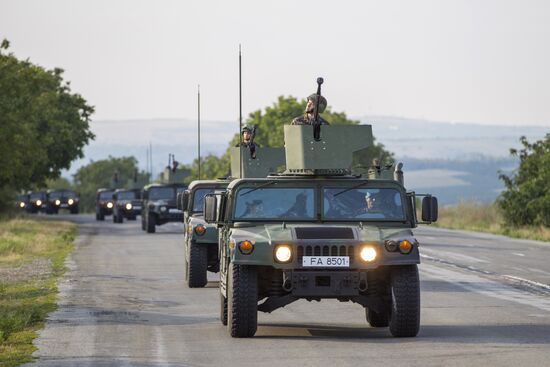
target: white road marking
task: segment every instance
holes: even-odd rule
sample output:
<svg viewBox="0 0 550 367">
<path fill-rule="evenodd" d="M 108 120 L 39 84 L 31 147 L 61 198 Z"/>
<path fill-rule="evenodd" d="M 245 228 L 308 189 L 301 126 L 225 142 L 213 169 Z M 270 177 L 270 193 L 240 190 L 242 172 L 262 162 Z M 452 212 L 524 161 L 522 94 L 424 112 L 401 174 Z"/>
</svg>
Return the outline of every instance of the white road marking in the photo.
<svg viewBox="0 0 550 367">
<path fill-rule="evenodd" d="M 419 250 L 423 253 L 432 254 L 430 255 L 444 256 L 449 258 L 453 260 L 459 260 L 471 262 L 476 263 L 490 263 L 490 261 L 479 258 L 466 255 L 462 254 L 454 253 L 453 252 L 437 250 L 437 251 L 430 249 L 422 248 Z M 450 260 L 444 259 L 445 260 L 449 261 Z"/>
<path fill-rule="evenodd" d="M 449 283 L 475 293 L 490 297 L 534 307 L 544 311 L 550 312 L 550 299 L 519 290 L 511 286 L 476 275 L 447 269 L 447 268 L 429 264 L 424 264 L 420 267 L 422 272 L 432 277 Z"/>
<path fill-rule="evenodd" d="M 513 255 L 523 257 L 526 255 L 522 253 L 512 253 Z"/>
<path fill-rule="evenodd" d="M 530 280 L 515 276 L 509 275 L 503 275 L 504 278 L 524 284 L 528 285 L 535 288 L 541 288 L 541 289 L 550 291 L 550 285 Z"/>
<path fill-rule="evenodd" d="M 155 349 L 156 355 L 155 362 L 161 364 L 166 364 L 168 363 L 166 350 L 161 328 L 158 326 L 154 328 L 154 337 Z"/>
</svg>

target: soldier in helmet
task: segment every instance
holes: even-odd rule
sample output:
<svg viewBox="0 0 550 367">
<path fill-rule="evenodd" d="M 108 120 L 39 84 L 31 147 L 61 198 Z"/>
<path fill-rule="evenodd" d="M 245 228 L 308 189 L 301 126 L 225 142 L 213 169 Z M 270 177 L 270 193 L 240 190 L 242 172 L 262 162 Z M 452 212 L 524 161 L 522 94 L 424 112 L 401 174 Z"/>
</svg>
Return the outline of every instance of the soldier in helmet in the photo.
<svg viewBox="0 0 550 367">
<path fill-rule="evenodd" d="M 240 147 L 240 146 L 251 149 L 250 150 L 251 155 L 255 160 L 256 156 L 256 148 L 260 147 L 257 143 L 253 142 L 253 135 L 254 131 L 249 127 L 244 125 L 241 131 L 242 137 L 242 141 L 236 145 L 236 147 Z"/>
<path fill-rule="evenodd" d="M 307 103 L 304 115 L 297 117 L 292 121 L 291 125 L 311 125 L 314 123 L 315 109 L 317 105 L 317 99 L 320 97 L 319 104 L 319 113 L 323 113 L 327 106 L 327 101 L 325 97 L 312 94 L 307 99 Z M 329 123 L 320 116 L 318 116 L 319 122 L 323 125 L 329 125 Z"/>
</svg>

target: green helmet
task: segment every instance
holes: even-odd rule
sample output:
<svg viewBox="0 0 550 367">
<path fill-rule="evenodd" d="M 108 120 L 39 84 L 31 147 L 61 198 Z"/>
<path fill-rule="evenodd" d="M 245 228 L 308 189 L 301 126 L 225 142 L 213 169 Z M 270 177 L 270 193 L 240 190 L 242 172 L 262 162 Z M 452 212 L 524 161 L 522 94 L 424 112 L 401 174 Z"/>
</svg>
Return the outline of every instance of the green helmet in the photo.
<svg viewBox="0 0 550 367">
<path fill-rule="evenodd" d="M 327 106 L 327 101 L 325 97 L 321 96 L 320 95 L 319 106 L 319 113 L 323 113 Z M 312 94 L 306 99 L 313 101 L 315 106 L 317 105 L 317 101 L 318 95 L 316 94 Z"/>
<path fill-rule="evenodd" d="M 246 131 L 248 131 L 250 133 L 252 132 L 251 128 L 246 125 L 244 126 L 243 126 L 241 130 L 241 134 L 245 132 Z"/>
</svg>

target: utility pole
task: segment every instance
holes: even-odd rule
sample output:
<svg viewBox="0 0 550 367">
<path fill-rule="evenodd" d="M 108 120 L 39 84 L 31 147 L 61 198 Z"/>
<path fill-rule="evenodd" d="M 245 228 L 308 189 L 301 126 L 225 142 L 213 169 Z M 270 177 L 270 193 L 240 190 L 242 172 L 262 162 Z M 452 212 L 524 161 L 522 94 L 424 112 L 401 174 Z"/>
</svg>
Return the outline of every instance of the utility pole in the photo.
<svg viewBox="0 0 550 367">
<path fill-rule="evenodd" d="M 197 134 L 198 143 L 197 141 L 198 147 L 198 178 L 200 181 L 201 177 L 201 164 L 200 143 L 200 85 L 198 85 L 197 100 L 198 103 L 197 112 L 198 119 L 197 120 L 198 136 Z"/>
</svg>

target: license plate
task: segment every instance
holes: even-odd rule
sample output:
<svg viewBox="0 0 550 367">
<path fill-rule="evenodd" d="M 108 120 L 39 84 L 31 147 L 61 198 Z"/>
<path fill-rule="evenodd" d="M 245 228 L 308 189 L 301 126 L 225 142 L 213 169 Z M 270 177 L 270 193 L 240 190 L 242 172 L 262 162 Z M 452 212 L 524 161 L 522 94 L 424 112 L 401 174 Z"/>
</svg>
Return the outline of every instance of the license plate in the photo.
<svg viewBox="0 0 550 367">
<path fill-rule="evenodd" d="M 134 206 L 133 209 L 136 210 L 141 210 L 141 206 Z"/>
<path fill-rule="evenodd" d="M 68 204 L 61 204 L 60 207 L 63 208 L 68 208 Z"/>
<path fill-rule="evenodd" d="M 182 211 L 178 209 L 169 209 L 169 213 L 173 213 L 176 214 L 182 213 Z"/>
<path fill-rule="evenodd" d="M 304 267 L 349 267 L 350 265 L 348 256 L 303 256 L 302 265 Z"/>
</svg>

